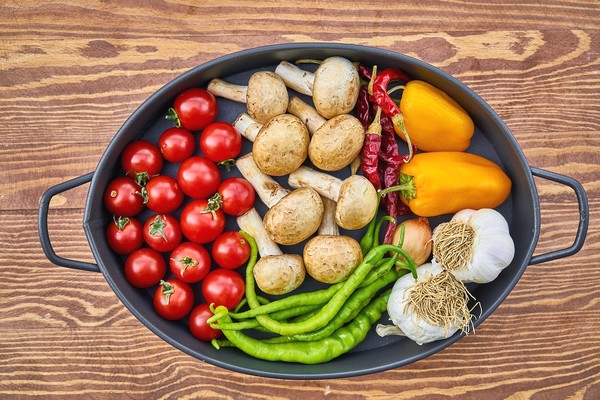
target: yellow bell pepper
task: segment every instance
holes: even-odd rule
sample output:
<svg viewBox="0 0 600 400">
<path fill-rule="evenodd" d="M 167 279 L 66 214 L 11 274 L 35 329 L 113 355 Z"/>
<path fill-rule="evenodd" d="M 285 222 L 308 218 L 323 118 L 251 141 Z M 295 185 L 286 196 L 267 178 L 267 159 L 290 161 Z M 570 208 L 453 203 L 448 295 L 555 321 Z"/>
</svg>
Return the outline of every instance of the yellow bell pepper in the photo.
<svg viewBox="0 0 600 400">
<path fill-rule="evenodd" d="M 474 132 L 474 124 L 468 113 L 453 99 L 441 90 L 426 82 L 418 80 L 412 80 L 406 84 L 400 103 L 400 110 L 402 114 L 404 127 L 407 132 L 402 132 L 401 126 L 395 126 L 396 133 L 405 141 L 405 133 L 407 133 L 411 141 L 419 149 L 425 151 L 465 151 L 469 145 Z"/>
<path fill-rule="evenodd" d="M 462 152 L 432 152 L 416 154 L 410 162 L 400 166 L 400 185 L 405 187 L 400 193 L 401 201 L 410 207 L 412 212 L 418 216 L 429 217 L 456 212 L 465 209 L 495 208 L 504 202 L 509 196 L 511 189 L 511 180 L 496 163 L 478 155 Z"/>
</svg>

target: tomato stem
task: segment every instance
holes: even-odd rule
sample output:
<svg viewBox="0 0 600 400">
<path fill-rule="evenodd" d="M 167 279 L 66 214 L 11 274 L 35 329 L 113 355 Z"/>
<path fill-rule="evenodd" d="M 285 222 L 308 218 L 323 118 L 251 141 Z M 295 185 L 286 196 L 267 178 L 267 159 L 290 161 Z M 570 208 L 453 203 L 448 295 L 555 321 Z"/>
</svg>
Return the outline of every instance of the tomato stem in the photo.
<svg viewBox="0 0 600 400">
<path fill-rule="evenodd" d="M 232 167 L 235 165 L 236 160 L 233 158 L 225 160 L 217 163 L 218 168 L 219 167 L 224 167 L 228 173 L 229 172 L 230 172 Z"/>
<path fill-rule="evenodd" d="M 168 282 L 162 280 L 158 283 L 162 286 L 161 294 L 162 292 L 166 297 L 166 304 L 168 305 L 170 300 L 170 296 L 174 293 L 174 289 L 172 285 Z"/>
<path fill-rule="evenodd" d="M 181 126 L 181 122 L 179 118 L 175 109 L 173 108 L 169 108 L 166 116 L 164 117 L 168 120 L 173 120 L 175 125 L 175 127 L 180 128 Z"/>
<path fill-rule="evenodd" d="M 158 233 L 165 241 L 168 241 L 165 234 L 163 229 L 166 225 L 166 222 L 163 222 L 160 215 L 157 215 L 152 223 L 150 224 L 151 228 L 150 235 L 154 236 Z"/>
<path fill-rule="evenodd" d="M 123 230 L 125 227 L 130 221 L 131 220 L 127 217 L 119 217 L 113 216 L 113 220 L 115 224 L 118 228 L 119 230 Z"/>
<path fill-rule="evenodd" d="M 203 212 L 203 213 L 207 213 L 209 212 L 213 215 L 213 219 L 217 219 L 216 212 L 218 210 L 222 207 L 223 201 L 223 199 L 221 195 L 217 192 L 212 197 L 208 199 L 207 205 Z"/>
</svg>

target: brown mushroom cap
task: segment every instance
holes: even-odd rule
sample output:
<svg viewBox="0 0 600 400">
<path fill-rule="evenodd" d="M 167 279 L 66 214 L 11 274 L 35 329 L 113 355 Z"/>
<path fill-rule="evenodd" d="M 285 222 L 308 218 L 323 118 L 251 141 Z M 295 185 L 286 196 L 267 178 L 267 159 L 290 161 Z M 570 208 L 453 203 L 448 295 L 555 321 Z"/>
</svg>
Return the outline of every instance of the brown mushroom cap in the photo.
<svg viewBox="0 0 600 400">
<path fill-rule="evenodd" d="M 363 257 L 360 245 L 356 240 L 348 236 L 320 235 L 309 240 L 305 245 L 303 254 L 305 267 L 308 274 L 316 280 L 320 282 L 331 284 L 345 280 L 353 272 L 357 265 L 361 262 Z"/>
<path fill-rule="evenodd" d="M 282 176 L 290 173 L 297 169 L 304 162 L 307 157 L 310 138 L 309 131 L 299 118 L 290 114 L 282 114 L 276 116 L 268 121 L 259 131 L 254 141 L 252 151 L 254 159 L 259 169 L 264 173 L 271 176 Z"/>
<path fill-rule="evenodd" d="M 286 254 L 284 255 L 278 255 L 262 257 L 255 265 L 253 271 L 256 284 L 264 293 L 275 295 L 279 295 L 288 293 L 299 287 L 305 279 L 306 273 L 302 257 L 295 254 Z"/>
<path fill-rule="evenodd" d="M 358 72 L 355 66 L 349 60 L 342 57 L 329 57 L 323 61 L 315 72 L 314 76 L 313 91 L 313 100 L 316 110 L 324 117 L 329 119 L 341 114 L 346 114 L 352 111 L 356 104 L 358 98 L 360 87 L 360 80 Z"/>
<path fill-rule="evenodd" d="M 336 223 L 341 227 L 350 230 L 359 229 L 367 225 L 377 212 L 378 202 L 378 198 L 377 191 L 368 179 L 361 175 L 353 175 L 344 180 L 340 188 L 335 217 Z"/>
<path fill-rule="evenodd" d="M 248 114 L 258 122 L 264 124 L 272 118 L 286 112 L 289 99 L 286 85 L 280 77 L 274 73 L 269 71 L 261 71 L 252 74 L 248 82 L 246 102 Z"/>
<path fill-rule="evenodd" d="M 314 189 L 307 187 L 303 187 L 294 190 L 288 194 L 268 210 L 264 216 L 263 221 L 264 226 L 270 237 L 277 243 L 284 245 L 291 245 L 298 244 L 312 235 L 319 227 L 323 213 L 323 204 L 320 196 Z"/>
<path fill-rule="evenodd" d="M 332 118 L 326 122 L 313 134 L 308 147 L 308 156 L 314 165 L 318 168 L 325 171 L 337 171 L 349 165 L 358 155 L 361 151 L 364 142 L 365 134 L 364 128 L 360 121 L 354 116 L 347 114 L 343 114 Z"/>
</svg>

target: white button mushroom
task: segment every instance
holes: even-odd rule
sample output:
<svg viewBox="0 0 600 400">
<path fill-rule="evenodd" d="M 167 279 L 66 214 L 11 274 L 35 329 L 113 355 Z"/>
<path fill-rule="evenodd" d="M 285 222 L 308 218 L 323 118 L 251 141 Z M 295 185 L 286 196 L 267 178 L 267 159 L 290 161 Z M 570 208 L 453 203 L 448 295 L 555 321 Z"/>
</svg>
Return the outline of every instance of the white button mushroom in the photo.
<svg viewBox="0 0 600 400">
<path fill-rule="evenodd" d="M 317 281 L 331 284 L 346 280 L 363 258 L 360 245 L 354 238 L 344 235 L 339 235 L 339 230 L 335 220 L 336 202 L 323 196 L 324 214 L 318 231 L 318 235 L 312 238 L 306 243 L 303 253 L 304 263 L 307 273 Z"/>
<path fill-rule="evenodd" d="M 358 98 L 360 87 L 360 79 L 356 67 L 346 58 L 335 56 L 322 61 L 314 74 L 304 70 L 288 62 L 284 61 L 279 64 L 275 71 L 289 87 L 300 93 L 311 96 L 318 112 L 324 117 L 328 119 L 351 112 L 355 106 Z"/>
<path fill-rule="evenodd" d="M 260 258 L 254 266 L 253 273 L 256 283 L 263 292 L 274 295 L 279 295 L 291 292 L 300 286 L 305 279 L 306 273 L 302 257 L 296 254 L 284 254 L 279 247 L 269 236 L 264 228 L 261 218 L 256 209 L 252 209 L 236 219 L 239 227 L 253 237 L 256 242 Z"/>
<path fill-rule="evenodd" d="M 357 118 L 349 114 L 342 114 L 327 120 L 319 115 L 315 109 L 297 97 L 292 97 L 289 102 L 288 111 L 302 120 L 312 134 L 308 148 L 308 156 L 313 164 L 318 168 L 325 171 L 337 171 L 351 164 L 359 154 L 363 146 L 365 135 L 364 127 Z"/>
<path fill-rule="evenodd" d="M 207 86 L 207 90 L 217 96 L 226 98 L 241 103 L 246 103 L 248 114 L 261 123 L 265 123 L 275 116 L 285 113 L 287 108 L 289 98 L 286 85 L 278 75 L 269 71 L 260 71 L 251 75 L 247 86 L 232 84 L 217 78 L 211 80 Z"/>
<path fill-rule="evenodd" d="M 367 225 L 375 215 L 377 211 L 379 202 L 377 192 L 373 185 L 362 175 L 352 175 L 344 180 L 337 178 L 326 173 L 320 172 L 305 166 L 302 166 L 288 176 L 288 184 L 292 187 L 296 188 L 305 187 L 310 187 L 316 190 L 321 195 L 337 202 L 335 217 L 335 221 L 340 227 L 350 230 L 359 229 Z"/>
<path fill-rule="evenodd" d="M 295 245 L 305 240 L 317 231 L 321 222 L 323 211 L 323 204 L 320 196 L 314 189 L 307 187 L 298 188 L 290 192 L 269 176 L 261 172 L 254 160 L 252 153 L 248 153 L 237 160 L 236 165 L 246 180 L 252 184 L 258 196 L 269 209 L 263 219 L 263 224 L 270 237 L 277 243 L 284 245 Z"/>
<path fill-rule="evenodd" d="M 260 170 L 264 173 L 271 176 L 281 176 L 286 175 L 297 169 L 307 159 L 310 138 L 308 130 L 302 121 L 297 117 L 291 114 L 283 114 L 275 116 L 263 125 L 253 119 L 246 113 L 241 113 L 233 124 L 234 128 L 243 136 L 253 142 L 252 152 L 255 161 Z"/>
</svg>

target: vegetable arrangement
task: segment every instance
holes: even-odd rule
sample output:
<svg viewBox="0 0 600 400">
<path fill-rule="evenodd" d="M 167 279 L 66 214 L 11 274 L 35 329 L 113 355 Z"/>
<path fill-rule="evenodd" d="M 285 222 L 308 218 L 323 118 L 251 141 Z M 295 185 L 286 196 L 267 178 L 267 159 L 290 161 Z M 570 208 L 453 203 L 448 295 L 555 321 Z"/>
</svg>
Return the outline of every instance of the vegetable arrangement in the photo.
<svg viewBox="0 0 600 400">
<path fill-rule="evenodd" d="M 107 243 L 123 260 L 125 278 L 135 287 L 152 291 L 154 309 L 164 319 L 184 321 L 197 339 L 211 342 L 216 348 L 233 347 L 259 359 L 312 364 L 326 362 L 356 348 L 386 312 L 393 325 L 378 324 L 374 330 L 381 336 L 402 335 L 420 344 L 446 338 L 458 332 L 468 333 L 476 316 L 467 284 L 492 282 L 511 262 L 515 252 L 507 221 L 496 209 L 510 196 L 511 181 L 498 164 L 468 151 L 475 127 L 468 113 L 443 91 L 396 68 L 369 68 L 340 57 L 331 57 L 318 62 L 315 73 L 283 60 L 273 71 L 255 72 L 246 85 L 235 85 L 218 78 L 210 81 L 206 89 L 192 88 L 178 95 L 164 117 L 175 122 L 154 142 L 138 140 L 127 145 L 120 158 L 123 175 L 110 182 L 104 194 L 105 207 L 115 217 L 106 230 Z M 217 121 L 219 97 L 247 105 L 235 121 Z M 298 290 L 308 278 L 319 282 L 317 290 Z M 176 177 L 162 174 L 165 165 L 177 164 Z M 226 219 L 235 222 L 240 230 L 225 231 Z M 251 142 L 252 150 L 242 155 L 243 140 Z M 256 197 L 268 210 L 262 215 L 257 211 Z M 447 220 L 431 228 L 429 217 Z M 288 246 L 302 246 L 302 253 L 291 254 Z M 151 215 L 144 220 L 136 219 L 144 212 Z M 235 271 L 245 266 L 244 275 Z"/>
</svg>

